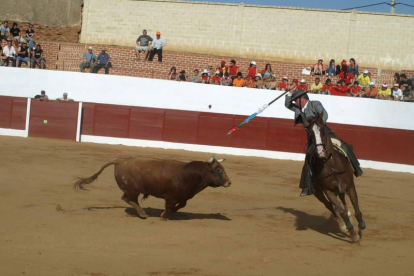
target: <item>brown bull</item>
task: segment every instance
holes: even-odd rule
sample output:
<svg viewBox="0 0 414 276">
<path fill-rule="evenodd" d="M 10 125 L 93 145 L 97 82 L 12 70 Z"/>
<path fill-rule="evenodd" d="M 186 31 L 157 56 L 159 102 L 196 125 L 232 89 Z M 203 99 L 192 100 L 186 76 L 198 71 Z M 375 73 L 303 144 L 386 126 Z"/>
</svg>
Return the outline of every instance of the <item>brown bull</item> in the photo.
<svg viewBox="0 0 414 276">
<path fill-rule="evenodd" d="M 138 195 L 143 194 L 144 199 L 151 195 L 152 196 L 165 199 L 165 210 L 160 216 L 166 220 L 169 214 L 173 213 L 186 206 L 186 202 L 207 187 L 229 187 L 231 183 L 221 163 L 224 159 L 217 160 L 213 156 L 208 162 L 194 161 L 187 163 L 178 161 L 164 160 L 147 160 L 139 158 L 134 158 L 118 159 L 106 164 L 95 174 L 88 178 L 81 178 L 74 184 L 74 188 L 78 190 L 85 190 L 84 185 L 92 183 L 102 173 L 104 169 L 111 165 L 115 165 L 115 178 L 119 187 L 124 193 L 121 199 L 135 208 L 140 218 L 148 218 L 147 214 L 141 207 L 138 202 Z"/>
</svg>

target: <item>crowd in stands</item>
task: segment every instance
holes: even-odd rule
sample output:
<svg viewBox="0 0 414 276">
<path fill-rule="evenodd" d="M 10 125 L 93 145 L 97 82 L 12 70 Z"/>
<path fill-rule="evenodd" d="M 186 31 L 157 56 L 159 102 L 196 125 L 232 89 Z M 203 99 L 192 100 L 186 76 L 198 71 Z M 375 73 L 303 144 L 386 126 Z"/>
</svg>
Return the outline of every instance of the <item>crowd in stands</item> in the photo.
<svg viewBox="0 0 414 276">
<path fill-rule="evenodd" d="M 412 79 L 408 79 L 406 75 L 396 73 L 393 83 L 389 84 L 384 83 L 376 84 L 368 70 L 359 71 L 359 66 L 353 57 L 349 61 L 349 65 L 346 60 L 342 60 L 340 64 L 336 64 L 334 59 L 329 60 L 329 65 L 325 66 L 321 57 L 314 65 L 303 70 L 302 74 L 315 76 L 314 83 L 309 86 L 304 79 L 299 80 L 295 78 L 290 81 L 285 75 L 279 81 L 270 64 L 266 64 L 262 70 L 258 69 L 256 61 L 251 61 L 245 77 L 234 59 L 228 63 L 224 60 L 219 64 L 215 66 L 211 63 L 203 70 L 195 69 L 190 77 L 185 70 L 178 71 L 176 67 L 172 67 L 167 77 L 170 80 L 183 81 L 206 84 L 264 89 L 287 90 L 293 91 L 301 89 L 317 94 L 368 98 L 399 101 L 407 101 L 414 102 L 414 91 Z M 23 62 L 31 68 L 39 67 L 44 70 L 46 61 L 43 57 L 43 51 L 40 44 L 35 44 L 33 25 L 29 25 L 28 29 L 23 34 L 16 23 L 9 29 L 8 22 L 4 21 L 0 28 L 0 40 L 6 40 L 7 44 L 4 48 L 0 48 L 1 55 L 0 66 L 16 66 L 20 67 Z M 157 30 L 154 40 L 144 29 L 142 33 L 136 40 L 135 59 L 140 60 L 143 53 L 143 61 L 152 61 L 157 54 L 158 62 L 162 63 L 163 55 L 162 50 L 166 43 Z M 104 67 L 105 74 L 109 74 L 109 70 L 112 66 L 109 55 L 104 47 L 97 56 L 90 47 L 83 55 L 79 68 L 82 73 L 87 69 L 92 73 L 96 73 Z M 322 76 L 326 79 L 324 83 L 320 82 Z"/>
<path fill-rule="evenodd" d="M 15 21 L 10 29 L 8 21 L 4 21 L 0 27 L 0 52 L 1 56 L 0 61 L 0 66 L 8 66 L 11 64 L 12 67 L 21 67 L 22 63 L 25 63 L 28 67 L 33 68 L 37 67 L 41 69 L 45 68 L 46 61 L 43 57 L 43 51 L 40 44 L 36 44 L 34 37 L 35 32 L 32 24 L 29 24 L 28 28 L 23 34 Z M 3 47 L 1 46 L 4 39 L 8 43 Z"/>
<path fill-rule="evenodd" d="M 40 94 L 41 95 L 35 95 L 34 98 L 35 99 L 39 101 L 49 101 L 49 97 L 47 96 L 45 91 L 43 89 Z M 57 98 L 56 101 L 61 102 L 70 102 L 74 101 L 73 99 L 69 98 L 68 97 L 68 93 L 64 92 L 66 93 L 63 93 L 62 97 Z"/>
</svg>

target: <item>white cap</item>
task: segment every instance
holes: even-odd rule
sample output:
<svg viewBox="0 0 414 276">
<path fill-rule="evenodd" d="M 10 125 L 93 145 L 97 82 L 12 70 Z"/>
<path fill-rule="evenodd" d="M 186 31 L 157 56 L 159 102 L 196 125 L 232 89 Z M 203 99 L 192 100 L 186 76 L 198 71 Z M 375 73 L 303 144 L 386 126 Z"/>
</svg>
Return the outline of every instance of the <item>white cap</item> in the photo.
<svg viewBox="0 0 414 276">
<path fill-rule="evenodd" d="M 318 61 L 323 61 L 323 58 L 319 58 Z"/>
<path fill-rule="evenodd" d="M 209 71 L 206 69 L 205 68 L 202 72 L 202 74 L 206 74 L 204 73 L 209 74 Z"/>
<path fill-rule="evenodd" d="M 288 77 L 287 76 L 283 76 L 282 80 L 283 79 L 289 80 L 288 79 Z"/>
<path fill-rule="evenodd" d="M 253 60 L 250 64 L 256 65 L 256 62 L 254 61 Z"/>
<path fill-rule="evenodd" d="M 306 80 L 305 79 L 301 79 L 300 82 L 301 83 L 306 83 Z"/>
<path fill-rule="evenodd" d="M 397 83 L 393 85 L 395 86 L 393 87 L 399 87 L 399 84 Z"/>
<path fill-rule="evenodd" d="M 256 77 L 258 77 L 262 78 L 262 75 L 259 73 L 258 73 L 254 76 Z"/>
<path fill-rule="evenodd" d="M 387 88 L 389 86 L 385 83 L 383 84 L 382 85 L 383 88 Z"/>
<path fill-rule="evenodd" d="M 369 84 L 370 86 L 374 86 L 376 84 L 374 82 L 370 82 Z"/>
<path fill-rule="evenodd" d="M 93 50 L 93 47 L 90 46 L 88 49 L 89 50 Z"/>
<path fill-rule="evenodd" d="M 368 74 L 368 70 L 364 70 L 363 72 L 364 74 Z"/>
</svg>

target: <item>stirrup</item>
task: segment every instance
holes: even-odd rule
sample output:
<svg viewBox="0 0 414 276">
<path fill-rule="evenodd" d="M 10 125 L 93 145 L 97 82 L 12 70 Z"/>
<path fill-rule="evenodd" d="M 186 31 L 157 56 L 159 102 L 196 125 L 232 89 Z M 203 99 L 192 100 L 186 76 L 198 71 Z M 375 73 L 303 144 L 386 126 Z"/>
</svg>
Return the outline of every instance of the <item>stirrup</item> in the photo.
<svg viewBox="0 0 414 276">
<path fill-rule="evenodd" d="M 312 194 L 310 190 L 309 187 L 304 187 L 306 188 L 303 188 L 300 194 L 301 198 L 303 196 L 313 195 Z"/>
</svg>

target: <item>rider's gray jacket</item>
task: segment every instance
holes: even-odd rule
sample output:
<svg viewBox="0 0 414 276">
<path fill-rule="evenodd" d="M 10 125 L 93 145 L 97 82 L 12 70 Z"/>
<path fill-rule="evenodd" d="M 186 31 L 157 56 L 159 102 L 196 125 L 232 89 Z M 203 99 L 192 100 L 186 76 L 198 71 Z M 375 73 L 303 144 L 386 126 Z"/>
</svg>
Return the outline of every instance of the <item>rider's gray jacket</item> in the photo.
<svg viewBox="0 0 414 276">
<path fill-rule="evenodd" d="M 306 118 L 319 116 L 323 111 L 323 121 L 325 124 L 328 118 L 328 114 L 321 103 L 318 101 L 308 101 L 306 105 L 305 106 L 303 111 L 294 103 L 292 102 L 291 97 L 291 93 L 287 93 L 285 99 L 285 105 L 286 107 L 294 112 L 294 117 L 295 125 L 301 123 L 303 123 L 307 128 L 310 124 L 304 119 Z"/>
</svg>

